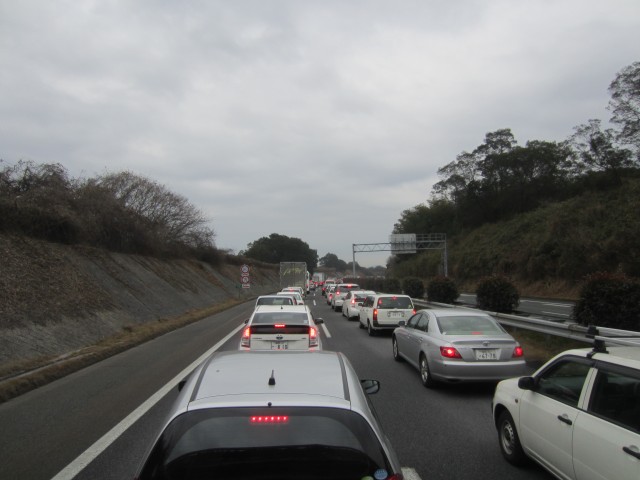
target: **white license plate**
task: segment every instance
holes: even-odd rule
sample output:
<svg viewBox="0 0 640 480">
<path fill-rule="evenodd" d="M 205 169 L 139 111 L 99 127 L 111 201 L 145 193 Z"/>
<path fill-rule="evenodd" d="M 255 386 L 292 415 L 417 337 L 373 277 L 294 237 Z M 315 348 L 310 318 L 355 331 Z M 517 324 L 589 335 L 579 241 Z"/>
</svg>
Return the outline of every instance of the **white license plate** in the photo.
<svg viewBox="0 0 640 480">
<path fill-rule="evenodd" d="M 498 350 L 494 349 L 477 349 L 475 350 L 476 360 L 498 360 Z"/>
<path fill-rule="evenodd" d="M 274 350 L 287 350 L 288 348 L 288 342 L 286 341 L 272 341 L 271 344 L 271 349 Z"/>
<path fill-rule="evenodd" d="M 404 317 L 404 312 L 390 312 L 389 315 L 390 318 L 400 318 Z"/>
</svg>

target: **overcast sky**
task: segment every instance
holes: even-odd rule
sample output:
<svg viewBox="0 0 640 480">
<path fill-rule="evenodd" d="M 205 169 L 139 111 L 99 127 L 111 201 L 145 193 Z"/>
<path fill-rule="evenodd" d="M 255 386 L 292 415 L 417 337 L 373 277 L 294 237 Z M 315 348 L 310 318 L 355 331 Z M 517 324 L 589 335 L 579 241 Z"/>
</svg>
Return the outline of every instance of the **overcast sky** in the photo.
<svg viewBox="0 0 640 480">
<path fill-rule="evenodd" d="M 520 146 L 531 140 L 561 141 L 590 118 L 610 119 L 608 85 L 622 68 L 640 59 L 640 0 L 529 0 L 301 1 L 241 0 L 216 1 L 162 0 L 0 0 L 0 158 L 11 164 L 21 159 L 62 164 L 74 178 L 127 170 L 149 178 L 182 195 L 211 219 L 218 247 L 240 251 L 259 238 L 275 233 L 303 239 L 322 256 L 330 252 L 350 262 L 353 244 L 386 242 L 402 211 L 428 200 L 438 169 L 484 142 L 485 133 L 510 127 Z M 357 253 L 356 262 L 366 266 L 384 264 L 388 254 Z"/>
</svg>

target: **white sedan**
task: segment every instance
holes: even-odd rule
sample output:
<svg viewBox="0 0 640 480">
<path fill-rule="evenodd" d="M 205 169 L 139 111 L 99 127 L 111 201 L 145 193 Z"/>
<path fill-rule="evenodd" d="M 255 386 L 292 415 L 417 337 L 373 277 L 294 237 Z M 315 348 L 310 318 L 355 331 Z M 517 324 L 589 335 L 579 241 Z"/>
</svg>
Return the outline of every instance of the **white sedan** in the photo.
<svg viewBox="0 0 640 480">
<path fill-rule="evenodd" d="M 501 451 L 506 460 L 515 465 L 521 465 L 530 457 L 558 478 L 582 480 L 640 480 L 640 347 L 608 347 L 608 349 L 582 349 L 566 351 L 555 357 L 531 376 L 504 380 L 497 385 L 492 405 Z"/>
</svg>

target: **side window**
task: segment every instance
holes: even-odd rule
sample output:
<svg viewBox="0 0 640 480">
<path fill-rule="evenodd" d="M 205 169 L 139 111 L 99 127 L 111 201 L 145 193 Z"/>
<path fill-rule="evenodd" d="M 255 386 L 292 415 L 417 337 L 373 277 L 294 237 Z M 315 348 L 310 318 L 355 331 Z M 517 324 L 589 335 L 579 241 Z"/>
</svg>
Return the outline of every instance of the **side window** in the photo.
<svg viewBox="0 0 640 480">
<path fill-rule="evenodd" d="M 589 412 L 640 433 L 640 372 L 636 375 L 599 370 L 592 393 L 589 408 Z"/>
<path fill-rule="evenodd" d="M 423 316 L 422 313 L 417 313 L 410 318 L 407 323 L 407 327 L 410 328 L 416 328 L 417 325 L 422 316 Z"/>
<path fill-rule="evenodd" d="M 577 407 L 581 392 L 587 375 L 591 367 L 588 363 L 571 360 L 567 360 L 559 362 L 543 373 L 538 377 L 537 392 L 572 406 Z"/>
<path fill-rule="evenodd" d="M 428 328 L 429 318 L 428 316 L 423 314 L 418 322 L 416 329 L 417 327 L 417 329 L 422 331 L 427 332 Z"/>
</svg>

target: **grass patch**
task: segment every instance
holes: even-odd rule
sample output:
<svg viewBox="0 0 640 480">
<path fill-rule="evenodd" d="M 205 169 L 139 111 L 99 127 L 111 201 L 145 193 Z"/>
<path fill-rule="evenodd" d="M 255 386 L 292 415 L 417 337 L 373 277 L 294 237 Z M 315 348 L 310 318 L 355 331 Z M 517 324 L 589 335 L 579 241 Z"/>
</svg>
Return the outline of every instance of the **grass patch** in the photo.
<svg viewBox="0 0 640 480">
<path fill-rule="evenodd" d="M 221 312 L 246 301 L 246 299 L 228 301 L 202 309 L 188 311 L 179 316 L 164 318 L 138 325 L 130 325 L 123 327 L 122 332 L 107 338 L 96 344 L 70 353 L 62 357 L 53 358 L 49 357 L 14 364 L 9 368 L 3 368 L 2 375 L 12 377 L 0 383 L 0 403 L 4 402 L 93 364 L 164 334 Z"/>
<path fill-rule="evenodd" d="M 571 349 L 580 348 L 590 348 L 589 343 L 576 340 L 509 326 L 503 325 L 504 328 L 520 343 L 524 350 L 524 354 L 527 361 L 534 364 L 542 364 L 561 352 Z"/>
</svg>

